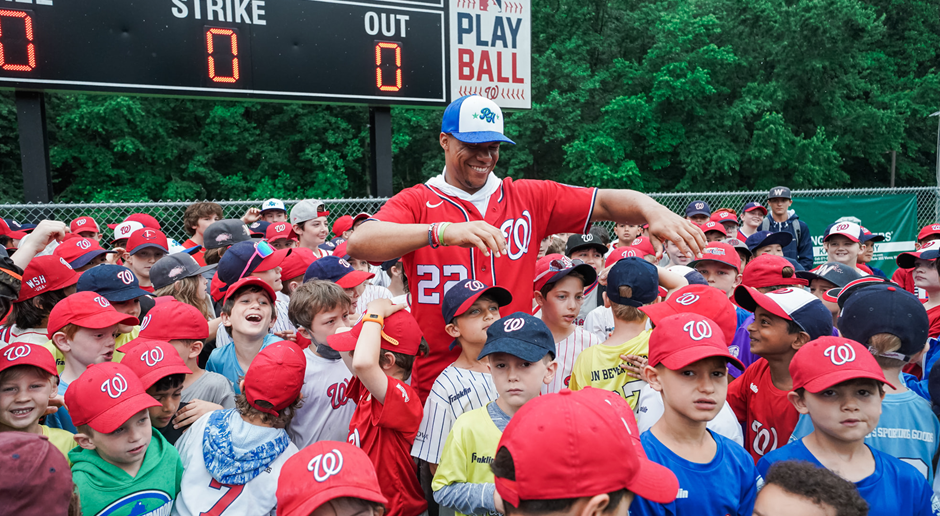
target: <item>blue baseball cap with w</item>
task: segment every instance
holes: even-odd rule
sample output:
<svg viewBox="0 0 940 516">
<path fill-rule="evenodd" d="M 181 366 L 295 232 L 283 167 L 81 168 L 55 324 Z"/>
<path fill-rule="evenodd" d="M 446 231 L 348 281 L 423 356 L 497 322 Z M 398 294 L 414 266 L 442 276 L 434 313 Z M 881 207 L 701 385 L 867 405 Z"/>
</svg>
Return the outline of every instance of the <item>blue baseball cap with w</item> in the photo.
<svg viewBox="0 0 940 516">
<path fill-rule="evenodd" d="M 450 134 L 460 141 L 467 143 L 505 142 L 511 144 L 515 143 L 504 135 L 504 119 L 500 108 L 495 102 L 478 95 L 467 95 L 454 100 L 445 110 L 442 121 L 441 132 Z"/>
<path fill-rule="evenodd" d="M 556 355 L 556 348 L 553 335 L 542 320 L 523 312 L 516 312 L 493 323 L 487 330 L 487 341 L 482 349 L 478 360 L 493 353 L 507 353 L 529 362 L 534 362 L 542 359 L 547 354 L 551 352 L 553 359 Z"/>
</svg>

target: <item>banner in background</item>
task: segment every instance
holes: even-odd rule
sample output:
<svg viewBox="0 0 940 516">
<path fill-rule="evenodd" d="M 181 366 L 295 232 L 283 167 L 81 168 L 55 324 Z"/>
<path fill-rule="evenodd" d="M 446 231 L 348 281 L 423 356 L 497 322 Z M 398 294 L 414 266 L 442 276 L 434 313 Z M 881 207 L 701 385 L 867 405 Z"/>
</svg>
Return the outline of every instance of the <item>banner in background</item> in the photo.
<svg viewBox="0 0 940 516">
<path fill-rule="evenodd" d="M 913 250 L 918 228 L 916 194 L 903 195 L 842 197 L 795 198 L 792 208 L 809 227 L 814 248 L 814 264 L 818 265 L 827 262 L 827 255 L 823 247 L 823 235 L 827 226 L 832 223 L 847 221 L 858 223 L 873 233 L 884 235 L 885 241 L 876 244 L 872 261 L 867 265 L 883 270 L 889 279 L 897 267 L 895 260 L 900 253 Z"/>
</svg>

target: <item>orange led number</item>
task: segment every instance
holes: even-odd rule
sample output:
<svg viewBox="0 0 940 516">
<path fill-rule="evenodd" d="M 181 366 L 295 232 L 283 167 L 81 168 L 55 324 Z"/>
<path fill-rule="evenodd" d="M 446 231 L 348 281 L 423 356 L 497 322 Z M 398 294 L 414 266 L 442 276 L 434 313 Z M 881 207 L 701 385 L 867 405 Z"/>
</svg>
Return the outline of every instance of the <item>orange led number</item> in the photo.
<svg viewBox="0 0 940 516">
<path fill-rule="evenodd" d="M 239 78 L 239 69 L 238 48 L 237 35 L 232 29 L 212 28 L 206 31 L 206 45 L 208 53 L 208 69 L 209 77 L 212 81 L 220 83 L 235 83 Z M 232 59 L 232 76 L 221 76 L 216 74 L 215 58 L 213 54 L 215 50 L 214 41 L 214 36 L 226 36 L 230 39 Z"/>
<path fill-rule="evenodd" d="M 400 90 L 402 86 L 401 55 L 401 47 L 399 43 L 387 42 L 380 42 L 375 45 L 376 87 L 381 91 L 396 92 Z M 386 85 L 383 80 L 382 63 L 382 54 L 383 50 L 392 50 L 393 48 L 395 52 L 395 63 L 396 67 L 395 76 L 395 85 Z"/>
<path fill-rule="evenodd" d="M 18 64 L 8 63 L 2 39 L 2 28 L 0 28 L 0 68 L 9 71 L 19 71 L 23 72 L 32 71 L 36 66 L 36 61 L 35 48 L 33 42 L 33 30 L 31 17 L 26 12 L 11 10 L 0 10 L 0 20 L 5 17 L 22 19 L 25 26 L 26 39 L 29 43 L 27 45 L 27 64 Z"/>
</svg>

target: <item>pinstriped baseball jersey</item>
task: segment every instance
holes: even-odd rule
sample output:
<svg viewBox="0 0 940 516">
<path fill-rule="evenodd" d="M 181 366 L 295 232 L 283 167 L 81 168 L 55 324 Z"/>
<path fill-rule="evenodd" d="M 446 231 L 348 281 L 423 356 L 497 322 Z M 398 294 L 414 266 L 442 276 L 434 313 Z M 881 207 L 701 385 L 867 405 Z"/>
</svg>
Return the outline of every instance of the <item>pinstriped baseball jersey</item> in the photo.
<svg viewBox="0 0 940 516">
<path fill-rule="evenodd" d="M 485 406 L 488 402 L 496 399 L 498 394 L 490 374 L 461 369 L 451 365 L 444 369 L 434 383 L 429 396 L 424 405 L 424 415 L 411 452 L 412 456 L 434 464 L 439 464 L 444 444 L 457 418 L 463 413 Z"/>
<path fill-rule="evenodd" d="M 571 375 L 575 362 L 582 351 L 601 342 L 596 336 L 576 325 L 573 333 L 563 340 L 556 343 L 556 361 L 558 365 L 555 376 L 550 384 L 542 386 L 541 393 L 545 394 L 558 392 L 569 385 Z"/>
<path fill-rule="evenodd" d="M 403 260 L 412 298 L 412 310 L 430 347 L 431 353 L 416 360 L 412 375 L 412 383 L 421 398 L 425 399 L 439 373 L 457 358 L 460 351 L 447 349 L 453 339 L 445 333 L 441 305 L 444 293 L 458 281 L 469 278 L 504 287 L 513 294 L 513 302 L 503 309 L 506 313 L 531 310 L 535 264 L 540 242 L 545 235 L 566 232 L 584 233 L 588 230 L 598 189 L 568 186 L 548 181 L 518 180 L 505 178 L 489 199 L 485 212 L 481 214 L 471 202 L 448 195 L 430 184 L 417 185 L 402 191 L 389 200 L 375 216 L 376 220 L 405 224 L 427 224 L 446 221 L 453 222 L 484 221 L 501 230 L 507 242 L 508 255 L 495 258 L 492 254 L 488 258 L 476 248 L 442 247 L 435 249 L 426 246 L 404 256 Z"/>
<path fill-rule="evenodd" d="M 366 312 L 367 305 L 372 301 L 383 298 L 388 299 L 392 299 L 393 295 L 387 288 L 375 285 L 368 284 L 363 292 L 360 296 L 357 302 L 357 312 L 361 314 Z"/>
</svg>

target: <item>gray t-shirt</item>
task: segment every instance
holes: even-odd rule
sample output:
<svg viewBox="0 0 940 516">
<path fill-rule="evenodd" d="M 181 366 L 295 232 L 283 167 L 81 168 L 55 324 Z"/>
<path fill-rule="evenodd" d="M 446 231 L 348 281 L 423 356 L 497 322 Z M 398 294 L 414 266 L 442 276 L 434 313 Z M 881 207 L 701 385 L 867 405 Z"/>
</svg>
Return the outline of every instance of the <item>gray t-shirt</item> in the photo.
<svg viewBox="0 0 940 516">
<path fill-rule="evenodd" d="M 181 404 L 197 399 L 221 405 L 225 409 L 235 408 L 235 394 L 228 379 L 222 375 L 213 372 L 205 371 L 203 375 L 187 388 L 182 391 L 181 400 Z"/>
</svg>

